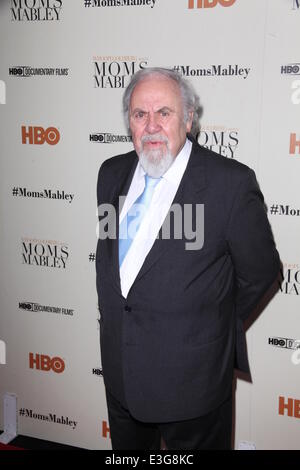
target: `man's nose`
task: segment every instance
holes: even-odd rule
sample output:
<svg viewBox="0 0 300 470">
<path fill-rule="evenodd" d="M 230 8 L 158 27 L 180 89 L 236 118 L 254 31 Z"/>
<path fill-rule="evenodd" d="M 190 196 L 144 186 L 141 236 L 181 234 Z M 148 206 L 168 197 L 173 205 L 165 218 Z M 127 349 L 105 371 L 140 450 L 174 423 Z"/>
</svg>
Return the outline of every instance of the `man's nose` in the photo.
<svg viewBox="0 0 300 470">
<path fill-rule="evenodd" d="M 154 113 L 149 113 L 147 117 L 146 128 L 145 130 L 149 133 L 155 133 L 160 130 L 161 130 L 161 126 L 159 121 L 159 117 Z"/>
</svg>

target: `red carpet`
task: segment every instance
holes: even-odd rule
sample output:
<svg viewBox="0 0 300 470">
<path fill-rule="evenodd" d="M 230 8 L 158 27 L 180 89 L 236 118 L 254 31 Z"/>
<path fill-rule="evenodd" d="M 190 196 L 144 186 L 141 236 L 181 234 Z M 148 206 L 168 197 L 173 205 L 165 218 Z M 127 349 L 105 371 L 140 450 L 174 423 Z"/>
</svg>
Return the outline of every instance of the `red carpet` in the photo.
<svg viewBox="0 0 300 470">
<path fill-rule="evenodd" d="M 22 448 L 13 446 L 0 443 L 0 451 L 3 450 L 25 450 Z"/>
</svg>

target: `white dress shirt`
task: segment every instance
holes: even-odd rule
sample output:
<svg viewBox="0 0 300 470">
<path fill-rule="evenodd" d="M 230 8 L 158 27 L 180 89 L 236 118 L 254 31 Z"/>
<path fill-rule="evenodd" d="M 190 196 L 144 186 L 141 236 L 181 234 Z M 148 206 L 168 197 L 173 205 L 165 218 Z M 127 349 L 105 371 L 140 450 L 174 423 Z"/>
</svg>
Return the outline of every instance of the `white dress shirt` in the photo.
<svg viewBox="0 0 300 470">
<path fill-rule="evenodd" d="M 188 162 L 191 152 L 192 144 L 187 138 L 185 144 L 175 159 L 171 166 L 162 177 L 160 182 L 156 185 L 150 205 L 145 215 L 142 220 L 138 230 L 124 259 L 120 269 L 120 275 L 122 295 L 126 298 L 131 287 L 137 275 L 141 268 L 148 253 L 152 247 L 171 205 L 177 191 Z M 121 211 L 119 223 L 121 223 L 127 213 L 144 189 L 145 185 L 145 172 L 139 161 L 138 163 L 128 192 Z"/>
</svg>

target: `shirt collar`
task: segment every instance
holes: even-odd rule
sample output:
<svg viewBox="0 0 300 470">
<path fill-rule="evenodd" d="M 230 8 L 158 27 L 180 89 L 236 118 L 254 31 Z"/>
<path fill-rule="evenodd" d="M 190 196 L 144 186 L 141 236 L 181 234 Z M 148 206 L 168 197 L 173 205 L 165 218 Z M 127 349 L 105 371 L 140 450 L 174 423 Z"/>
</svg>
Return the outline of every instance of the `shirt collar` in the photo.
<svg viewBox="0 0 300 470">
<path fill-rule="evenodd" d="M 191 151 L 192 146 L 191 142 L 187 139 L 186 140 L 184 146 L 174 160 L 172 164 L 165 174 L 161 177 L 163 178 L 170 182 L 174 184 L 178 184 L 178 178 L 181 177 L 186 167 Z"/>
</svg>

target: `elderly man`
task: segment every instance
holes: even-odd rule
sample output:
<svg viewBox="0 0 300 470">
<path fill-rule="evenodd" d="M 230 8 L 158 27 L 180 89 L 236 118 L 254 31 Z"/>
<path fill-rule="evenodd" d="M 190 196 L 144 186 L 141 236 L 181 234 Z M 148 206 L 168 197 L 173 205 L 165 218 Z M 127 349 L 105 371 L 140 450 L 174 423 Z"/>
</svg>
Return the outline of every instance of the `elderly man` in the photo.
<svg viewBox="0 0 300 470">
<path fill-rule="evenodd" d="M 123 102 L 125 117 L 133 137 L 134 151 L 106 160 L 100 168 L 97 191 L 100 221 L 109 225 L 101 208 L 111 204 L 116 210 L 116 228 L 99 237 L 96 256 L 97 284 L 100 314 L 100 336 L 103 371 L 113 449 L 159 449 L 162 435 L 168 449 L 230 449 L 232 421 L 232 383 L 234 367 L 249 372 L 243 323 L 276 278 L 279 271 L 279 258 L 265 211 L 263 201 L 253 170 L 236 161 L 227 159 L 200 146 L 191 135 L 196 128 L 199 100 L 190 84 L 174 71 L 161 68 L 149 68 L 135 73 L 125 92 Z M 175 206 L 183 211 L 174 211 L 172 230 L 163 230 L 167 222 L 170 229 L 171 212 Z M 182 230 L 178 237 L 178 219 L 184 228 L 190 223 L 194 230 Z M 191 232 L 196 240 L 191 242 Z"/>
</svg>

